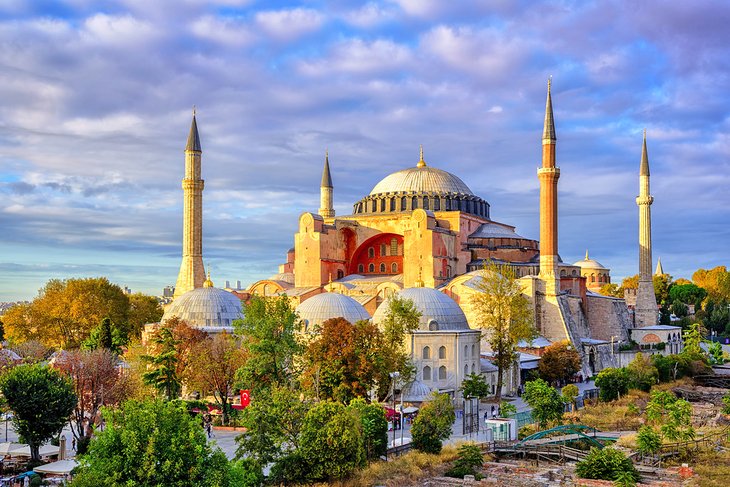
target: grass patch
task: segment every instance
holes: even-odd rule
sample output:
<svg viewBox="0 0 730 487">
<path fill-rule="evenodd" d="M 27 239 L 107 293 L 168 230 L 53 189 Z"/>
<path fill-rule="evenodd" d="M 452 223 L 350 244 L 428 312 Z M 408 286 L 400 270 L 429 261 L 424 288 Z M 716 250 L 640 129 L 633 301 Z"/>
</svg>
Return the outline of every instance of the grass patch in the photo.
<svg viewBox="0 0 730 487">
<path fill-rule="evenodd" d="M 643 423 L 642 414 L 645 408 L 650 394 L 632 389 L 629 393 L 620 399 L 609 402 L 600 402 L 573 413 L 571 419 L 575 422 L 591 426 L 602 431 L 616 431 L 637 430 Z"/>
<path fill-rule="evenodd" d="M 717 451 L 713 449 L 704 449 L 694 454 L 690 466 L 694 469 L 695 477 L 690 480 L 689 485 L 696 487 L 727 487 L 730 483 L 730 451 Z"/>
</svg>

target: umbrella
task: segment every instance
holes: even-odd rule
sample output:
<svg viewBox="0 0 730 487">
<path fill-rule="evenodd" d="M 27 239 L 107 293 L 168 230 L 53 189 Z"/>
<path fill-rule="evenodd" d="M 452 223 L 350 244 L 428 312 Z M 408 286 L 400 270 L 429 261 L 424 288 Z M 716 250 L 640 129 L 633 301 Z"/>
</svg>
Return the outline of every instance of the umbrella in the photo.
<svg viewBox="0 0 730 487">
<path fill-rule="evenodd" d="M 419 408 L 411 406 L 404 408 L 403 411 L 406 414 L 411 414 L 416 412 L 420 409 Z"/>
<path fill-rule="evenodd" d="M 28 446 L 25 444 L 16 443 L 2 442 L 4 443 L 0 443 L 0 455 L 3 456 L 7 455 L 10 451 L 19 449 L 20 448 Z"/>
<path fill-rule="evenodd" d="M 57 475 L 64 475 L 69 474 L 78 464 L 77 460 L 69 459 L 67 460 L 62 460 L 54 462 L 34 468 L 35 473 L 39 473 Z"/>
<path fill-rule="evenodd" d="M 58 446 L 48 445 L 42 445 L 39 450 L 39 456 L 44 457 L 54 455 L 58 455 L 60 450 Z M 8 454 L 14 457 L 31 457 L 30 449 L 30 445 L 25 445 L 17 449 L 8 451 Z"/>
</svg>

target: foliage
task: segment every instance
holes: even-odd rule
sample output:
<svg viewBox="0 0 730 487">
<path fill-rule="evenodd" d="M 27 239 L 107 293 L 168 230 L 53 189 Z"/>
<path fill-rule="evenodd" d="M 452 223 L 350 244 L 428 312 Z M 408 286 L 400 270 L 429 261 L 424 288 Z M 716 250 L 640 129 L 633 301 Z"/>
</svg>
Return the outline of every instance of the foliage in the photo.
<svg viewBox="0 0 730 487">
<path fill-rule="evenodd" d="M 594 427 L 600 430 L 610 431 L 623 430 L 637 430 L 645 421 L 641 414 L 648 400 L 648 394 L 637 390 L 632 390 L 618 400 L 607 402 L 600 401 L 593 404 L 586 405 L 586 407 L 574 413 L 578 422 Z"/>
<path fill-rule="evenodd" d="M 629 387 L 641 390 L 648 393 L 652 386 L 657 383 L 659 374 L 657 369 L 652 363 L 651 359 L 648 358 L 638 351 L 633 361 L 626 367 L 629 378 Z"/>
<path fill-rule="evenodd" d="M 181 383 L 181 379 L 177 371 L 178 360 L 176 348 L 179 342 L 174 336 L 171 328 L 167 327 L 163 327 L 154 333 L 150 341 L 159 348 L 159 352 L 155 355 L 144 356 L 143 359 L 150 364 L 150 370 L 143 375 L 143 379 L 145 383 L 152 386 L 169 401 L 178 397 L 182 388 Z"/>
<path fill-rule="evenodd" d="M 92 330 L 88 338 L 83 342 L 82 347 L 89 350 L 106 349 L 111 351 L 118 355 L 122 353 L 122 348 L 126 346 L 129 342 L 129 338 L 126 332 L 126 329 L 113 324 L 109 318 L 104 318 L 100 324 Z"/>
<path fill-rule="evenodd" d="M 691 360 L 697 360 L 706 361 L 706 356 L 701 347 L 701 343 L 703 342 L 703 332 L 700 323 L 692 323 L 688 330 L 684 332 L 683 340 L 684 342 L 684 347 L 681 354 Z"/>
<path fill-rule="evenodd" d="M 662 443 L 661 436 L 651 427 L 647 425 L 643 425 L 638 431 L 636 439 L 638 451 L 643 454 L 653 454 L 659 451 Z"/>
<path fill-rule="evenodd" d="M 128 377 L 118 366 L 118 357 L 108 349 L 103 348 L 92 351 L 86 350 L 74 350 L 66 352 L 59 356 L 53 366 L 71 379 L 78 400 L 71 419 L 71 430 L 79 445 L 86 445 L 91 437 L 94 428 L 100 421 L 100 407 L 105 406 L 114 406 L 119 404 L 128 397 L 130 392 Z M 84 453 L 81 446 L 78 453 Z"/>
<path fill-rule="evenodd" d="M 195 345 L 192 351 L 188 368 L 185 374 L 188 386 L 192 389 L 198 390 L 204 394 L 212 393 L 216 402 L 222 409 L 222 425 L 228 425 L 230 412 L 229 396 L 233 391 L 234 379 L 239 366 L 243 362 L 245 357 L 243 352 L 238 346 L 234 337 L 226 333 L 220 333 L 202 340 Z"/>
<path fill-rule="evenodd" d="M 499 406 L 500 415 L 503 417 L 509 417 L 514 415 L 517 413 L 517 409 L 515 405 L 511 403 L 506 401 L 502 401 Z"/>
<path fill-rule="evenodd" d="M 709 297 L 705 303 L 705 307 L 696 315 L 701 321 L 705 328 L 716 331 L 718 333 L 730 335 L 730 308 L 727 307 L 730 305 L 730 300 L 716 300 Z"/>
<path fill-rule="evenodd" d="M 666 273 L 661 275 L 653 275 L 652 278 L 656 301 L 660 305 L 669 301 L 670 297 L 670 290 L 672 286 L 672 277 Z M 627 289 L 638 289 L 638 284 L 639 276 L 638 275 L 631 276 L 624 278 L 620 288 L 620 297 L 623 297 L 623 292 Z"/>
<path fill-rule="evenodd" d="M 689 362 L 685 356 L 673 354 L 673 355 L 666 356 L 659 354 L 655 354 L 650 357 L 652 362 L 658 373 L 658 378 L 660 382 L 666 382 L 680 378 L 688 374 L 689 368 Z"/>
<path fill-rule="evenodd" d="M 526 403 L 532 407 L 532 417 L 543 429 L 549 422 L 561 422 L 564 410 L 564 402 L 562 397 L 559 392 L 545 381 L 541 379 L 536 379 L 525 384 L 525 390 L 522 396 Z"/>
<path fill-rule="evenodd" d="M 235 462 L 231 465 L 230 486 L 233 487 L 259 487 L 264 484 L 265 478 L 261 465 L 253 459 L 242 459 Z"/>
<path fill-rule="evenodd" d="M 416 449 L 428 453 L 439 453 L 442 448 L 442 442 L 450 436 L 452 432 L 452 426 L 455 420 L 455 412 L 449 396 L 445 394 L 434 393 L 431 400 L 425 403 L 414 421 L 411 429 L 413 446 Z"/>
<path fill-rule="evenodd" d="M 715 365 L 724 364 L 725 360 L 722 345 L 718 342 L 712 342 L 708 344 L 707 353 L 708 358 L 711 365 Z"/>
<path fill-rule="evenodd" d="M 726 415 L 730 415 L 730 392 L 729 392 L 723 396 L 722 401 L 723 402 L 722 413 Z"/>
<path fill-rule="evenodd" d="M 153 401 L 127 401 L 117 410 L 105 409 L 103 413 L 107 428 L 96 434 L 90 445 L 88 453 L 82 456 L 72 487 L 98 486 L 101 478 L 108 487 L 148 486 L 185 487 L 193 485 L 203 487 L 223 487 L 232 486 L 230 465 L 220 450 L 213 451 L 207 442 L 206 436 L 198 420 L 190 416 L 183 405 L 178 402 Z"/>
<path fill-rule="evenodd" d="M 353 325 L 343 318 L 333 318 L 324 322 L 318 335 L 308 346 L 304 356 L 306 365 L 301 378 L 302 384 L 313 392 L 314 397 L 318 399 L 330 399 L 346 403 L 357 397 L 367 396 L 368 392 L 378 384 L 387 383 L 390 379 L 388 375 L 389 352 L 385 347 L 384 337 L 377 326 L 368 321 L 361 321 Z"/>
<path fill-rule="evenodd" d="M 661 436 L 672 441 L 684 441 L 694 439 L 695 432 L 691 422 L 692 416 L 692 408 L 690 403 L 683 399 L 679 399 L 671 392 L 659 390 L 652 390 L 651 397 L 646 409 L 646 413 L 647 421 L 660 427 Z"/>
<path fill-rule="evenodd" d="M 698 269 L 692 276 L 692 282 L 701 288 L 705 289 L 709 297 L 718 300 L 730 301 L 730 272 L 728 272 L 726 266 L 718 266 L 710 270 Z"/>
<path fill-rule="evenodd" d="M 539 373 L 541 378 L 550 383 L 557 381 L 568 379 L 581 370 L 581 359 L 580 355 L 571 344 L 570 341 L 565 340 L 554 343 L 546 347 L 539 363 Z"/>
<path fill-rule="evenodd" d="M 501 394 L 504 373 L 512 366 L 516 358 L 516 345 L 521 340 L 532 340 L 536 335 L 536 331 L 533 325 L 533 313 L 528 299 L 523 293 L 511 266 L 505 265 L 498 265 L 491 262 L 483 269 L 477 288 L 477 292 L 472 298 L 472 305 L 475 312 L 477 325 L 482 329 L 491 348 L 494 353 L 494 362 L 498 369 L 496 392 L 497 401 L 501 401 Z"/>
<path fill-rule="evenodd" d="M 323 402 L 313 406 L 305 415 L 301 430 L 298 453 L 309 465 L 309 480 L 325 480 L 340 479 L 346 476 L 356 469 L 365 465 L 365 452 L 361 427 L 358 415 L 353 409 L 348 408 L 341 403 L 329 402 Z"/>
<path fill-rule="evenodd" d="M 236 458 L 252 458 L 262 465 L 266 465 L 290 454 L 299 446 L 299 435 L 304 418 L 309 408 L 308 404 L 300 401 L 296 393 L 285 387 L 274 386 L 270 389 L 264 389 L 252 392 L 250 405 L 243 410 L 241 416 L 241 422 L 245 429 L 244 433 L 236 438 L 237 445 Z"/>
<path fill-rule="evenodd" d="M 677 317 L 682 318 L 687 316 L 689 311 L 687 305 L 679 301 L 675 301 L 670 307 L 671 313 Z"/>
<path fill-rule="evenodd" d="M 595 380 L 595 384 L 599 389 L 599 396 L 602 401 L 612 401 L 627 393 L 629 388 L 630 380 L 629 374 L 625 368 L 606 368 L 599 372 Z"/>
<path fill-rule="evenodd" d="M 613 483 L 614 487 L 634 487 L 637 483 L 632 472 L 628 471 L 619 471 L 616 475 Z"/>
<path fill-rule="evenodd" d="M 139 338 L 143 329 L 145 324 L 156 323 L 160 321 L 163 315 L 163 310 L 157 298 L 140 293 L 136 293 L 128 296 L 129 301 L 128 322 L 127 330 L 130 337 Z"/>
<path fill-rule="evenodd" d="M 301 324 L 287 296 L 269 297 L 253 296 L 250 302 L 244 306 L 244 319 L 234 321 L 235 334 L 241 338 L 241 346 L 247 358 L 245 363 L 239 369 L 236 376 L 236 386 L 241 389 L 247 389 L 255 392 L 277 386 L 289 385 L 294 375 L 294 357 L 300 354 L 301 348 L 295 337 L 295 332 Z"/>
<path fill-rule="evenodd" d="M 22 365 L 11 369 L 0 378 L 0 389 L 14 415 L 13 422 L 16 432 L 30 447 L 32 460 L 39 461 L 39 448 L 42 444 L 60 433 L 78 402 L 71 381 L 55 370 L 39 365 Z"/>
<path fill-rule="evenodd" d="M 575 384 L 568 384 L 561 389 L 562 397 L 564 402 L 571 405 L 571 410 L 575 410 L 575 401 L 580 392 L 578 388 Z"/>
<path fill-rule="evenodd" d="M 401 375 L 398 380 L 405 385 L 414 379 L 414 370 L 409 357 L 405 349 L 406 336 L 418 328 L 420 319 L 422 314 L 415 306 L 412 300 L 394 294 L 387 301 L 387 310 L 380 325 L 383 331 L 387 361 L 385 367 L 390 372 L 397 372 Z M 379 391 L 379 398 L 384 398 L 390 388 L 389 381 L 383 381 Z"/>
<path fill-rule="evenodd" d="M 626 472 L 635 482 L 639 480 L 639 475 L 631 460 L 626 457 L 622 452 L 613 448 L 607 447 L 602 449 L 592 448 L 586 458 L 576 464 L 576 473 L 579 477 L 583 478 L 615 481 L 622 472 Z"/>
<path fill-rule="evenodd" d="M 376 459 L 386 454 L 387 446 L 387 439 L 388 423 L 385 416 L 385 411 L 380 405 L 374 404 L 367 404 L 363 398 L 356 398 L 350 403 L 349 407 L 358 413 L 362 428 L 363 438 L 366 457 L 369 460 Z"/>
<path fill-rule="evenodd" d="M 0 342 L 4 342 L 5 340 L 5 328 L 2 319 L 0 319 Z"/>
<path fill-rule="evenodd" d="M 624 298 L 623 289 L 614 283 L 607 283 L 600 287 L 599 293 L 605 296 L 610 296 L 620 298 Z"/>
<path fill-rule="evenodd" d="M 22 357 L 24 363 L 37 363 L 46 360 L 52 353 L 52 349 L 44 345 L 40 341 L 34 340 L 29 340 L 16 345 L 13 348 L 16 353 Z"/>
<path fill-rule="evenodd" d="M 474 397 L 482 399 L 491 395 L 491 389 L 484 376 L 481 374 L 472 373 L 463 379 L 461 389 L 464 397 Z"/>
<path fill-rule="evenodd" d="M 457 454 L 458 456 L 451 469 L 444 474 L 449 477 L 462 478 L 467 475 L 474 475 L 476 480 L 480 480 L 482 476 L 476 471 L 483 466 L 484 460 L 480 447 L 472 443 L 464 443 L 458 449 Z"/>
<path fill-rule="evenodd" d="M 8 336 L 14 341 L 21 342 L 29 340 L 38 340 L 46 346 L 68 348 L 78 347 L 89 335 L 92 330 L 107 316 L 115 323 L 127 323 L 129 300 L 120 287 L 111 283 L 104 277 L 61 280 L 52 279 L 40 290 L 38 295 L 32 302 L 14 306 L 7 311 L 3 318 Z"/>
</svg>

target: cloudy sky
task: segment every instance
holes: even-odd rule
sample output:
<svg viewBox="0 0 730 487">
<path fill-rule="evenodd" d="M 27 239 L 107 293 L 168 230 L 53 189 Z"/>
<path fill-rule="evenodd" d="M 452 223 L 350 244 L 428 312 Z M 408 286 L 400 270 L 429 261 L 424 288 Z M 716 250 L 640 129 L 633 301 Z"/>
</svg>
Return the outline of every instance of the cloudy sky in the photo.
<svg viewBox="0 0 730 487">
<path fill-rule="evenodd" d="M 636 204 L 642 128 L 647 127 L 652 178 L 654 255 L 674 277 L 689 277 L 696 268 L 727 264 L 730 242 L 730 3 L 722 1 L 466 1 L 410 0 L 356 1 L 154 0 L 3 0 L 0 11 L 0 301 L 32 298 L 48 279 L 103 275 L 134 290 L 157 294 L 176 279 L 181 253 L 183 150 L 195 104 L 203 147 L 204 205 L 204 255 L 217 285 L 240 279 L 245 284 L 275 273 L 292 241 L 299 213 L 316 210 L 324 151 L 329 148 L 338 214 L 344 214 L 386 174 L 416 164 L 421 143 L 428 163 L 459 175 L 476 193 L 490 201 L 493 219 L 512 224 L 524 236 L 538 238 L 538 166 L 547 77 L 551 76 L 558 140 L 560 253 L 565 261 L 579 260 L 586 251 L 611 269 L 614 280 L 636 273 L 638 212 Z"/>
</svg>

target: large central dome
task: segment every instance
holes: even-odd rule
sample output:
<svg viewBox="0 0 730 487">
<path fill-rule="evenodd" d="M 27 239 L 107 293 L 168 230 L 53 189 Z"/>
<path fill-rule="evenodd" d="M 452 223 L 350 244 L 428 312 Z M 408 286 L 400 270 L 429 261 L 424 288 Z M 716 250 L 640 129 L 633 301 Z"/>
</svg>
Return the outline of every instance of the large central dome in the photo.
<svg viewBox="0 0 730 487">
<path fill-rule="evenodd" d="M 423 193 L 455 193 L 469 195 L 474 195 L 468 187 L 460 178 L 446 171 L 431 167 L 425 166 L 410 168 L 395 172 L 387 176 L 375 185 L 369 195 L 376 195 L 386 193 L 406 192 Z"/>
</svg>

